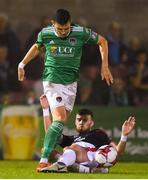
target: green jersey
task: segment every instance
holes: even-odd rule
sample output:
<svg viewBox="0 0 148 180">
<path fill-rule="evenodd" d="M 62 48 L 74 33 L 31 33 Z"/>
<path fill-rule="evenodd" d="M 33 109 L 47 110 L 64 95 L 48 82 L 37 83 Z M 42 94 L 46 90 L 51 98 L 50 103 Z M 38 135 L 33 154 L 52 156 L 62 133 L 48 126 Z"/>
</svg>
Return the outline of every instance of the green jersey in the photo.
<svg viewBox="0 0 148 180">
<path fill-rule="evenodd" d="M 59 84 L 69 84 L 74 82 L 78 80 L 79 74 L 80 63 L 82 51 L 82 48 L 85 43 L 98 43 L 98 41 L 99 35 L 90 29 L 79 26 L 71 26 L 71 31 L 67 37 L 63 38 L 58 37 L 56 34 L 53 26 L 49 26 L 45 28 L 43 28 L 41 32 L 38 34 L 38 38 L 36 43 L 40 46 L 44 46 L 46 51 L 45 58 L 45 63 L 43 75 L 43 81 L 48 81 Z"/>
</svg>

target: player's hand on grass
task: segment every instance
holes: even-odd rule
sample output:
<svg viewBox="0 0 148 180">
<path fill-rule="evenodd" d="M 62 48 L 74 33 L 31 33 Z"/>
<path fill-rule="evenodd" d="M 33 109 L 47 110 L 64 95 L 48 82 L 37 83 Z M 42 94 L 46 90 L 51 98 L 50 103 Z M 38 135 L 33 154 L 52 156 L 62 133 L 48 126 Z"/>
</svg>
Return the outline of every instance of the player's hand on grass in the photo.
<svg viewBox="0 0 148 180">
<path fill-rule="evenodd" d="M 101 70 L 101 74 L 102 80 L 105 80 L 109 86 L 113 83 L 113 77 L 111 73 L 109 68 L 107 67 L 109 66 L 106 66 L 102 65 Z"/>
<path fill-rule="evenodd" d="M 122 128 L 122 134 L 125 136 L 129 135 L 132 131 L 133 130 L 136 123 L 136 121 L 135 117 L 131 116 L 123 123 Z"/>
<path fill-rule="evenodd" d="M 24 81 L 25 79 L 25 72 L 24 68 L 22 68 L 18 67 L 18 80 L 20 81 Z"/>
</svg>

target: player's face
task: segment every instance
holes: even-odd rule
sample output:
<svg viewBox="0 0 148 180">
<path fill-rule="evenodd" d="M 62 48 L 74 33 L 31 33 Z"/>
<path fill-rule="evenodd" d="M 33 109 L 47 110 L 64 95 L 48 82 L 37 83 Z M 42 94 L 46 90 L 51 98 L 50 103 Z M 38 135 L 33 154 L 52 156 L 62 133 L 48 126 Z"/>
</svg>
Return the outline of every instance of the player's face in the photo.
<svg viewBox="0 0 148 180">
<path fill-rule="evenodd" d="M 71 22 L 65 23 L 67 24 L 62 25 L 56 22 L 54 22 L 53 25 L 55 30 L 57 34 L 60 38 L 66 38 L 64 37 L 68 36 L 69 32 L 70 34 L 71 26 Z"/>
<path fill-rule="evenodd" d="M 76 127 L 76 129 L 78 132 L 82 132 L 89 131 L 91 128 L 93 124 L 93 120 L 91 116 L 92 115 L 81 115 L 77 114 L 76 117 L 75 123 Z"/>
</svg>

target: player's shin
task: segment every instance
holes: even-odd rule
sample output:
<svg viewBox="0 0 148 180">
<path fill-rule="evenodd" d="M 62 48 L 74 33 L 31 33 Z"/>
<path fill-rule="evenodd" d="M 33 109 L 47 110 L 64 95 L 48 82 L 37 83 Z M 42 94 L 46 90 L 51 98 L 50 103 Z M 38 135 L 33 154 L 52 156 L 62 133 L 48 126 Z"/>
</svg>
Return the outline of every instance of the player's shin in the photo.
<svg viewBox="0 0 148 180">
<path fill-rule="evenodd" d="M 50 127 L 49 127 L 44 139 L 44 144 L 43 151 L 41 157 L 40 163 L 43 162 L 47 161 L 49 156 L 51 152 L 54 148 L 62 133 L 64 125 L 63 122 L 56 120 L 57 121 L 53 121 Z"/>
<path fill-rule="evenodd" d="M 74 172 L 86 173 L 90 173 L 91 171 L 92 170 L 88 167 L 77 163 L 74 163 L 71 167 Z"/>
</svg>

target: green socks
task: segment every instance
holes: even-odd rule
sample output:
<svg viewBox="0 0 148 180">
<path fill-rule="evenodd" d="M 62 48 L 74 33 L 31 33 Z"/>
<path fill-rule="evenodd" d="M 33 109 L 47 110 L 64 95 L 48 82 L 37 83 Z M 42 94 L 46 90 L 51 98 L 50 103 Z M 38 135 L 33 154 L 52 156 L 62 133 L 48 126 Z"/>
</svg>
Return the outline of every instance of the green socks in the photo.
<svg viewBox="0 0 148 180">
<path fill-rule="evenodd" d="M 57 143 L 57 142 L 61 136 L 63 129 L 64 125 L 63 122 L 56 120 L 57 121 L 53 121 L 50 127 L 49 127 L 44 139 L 44 143 L 43 152 L 41 158 L 48 158 L 51 152 L 54 148 Z"/>
</svg>

